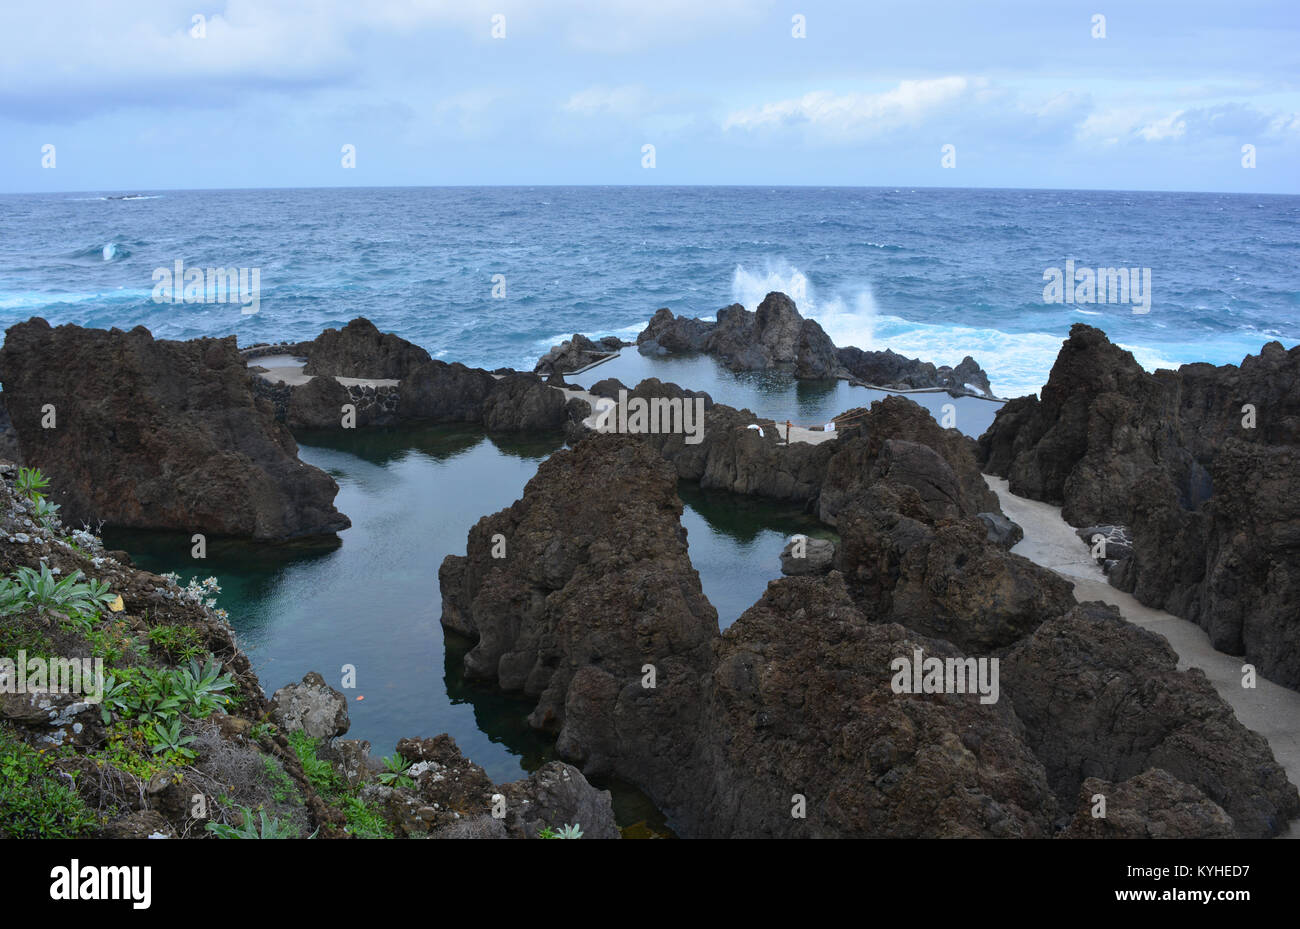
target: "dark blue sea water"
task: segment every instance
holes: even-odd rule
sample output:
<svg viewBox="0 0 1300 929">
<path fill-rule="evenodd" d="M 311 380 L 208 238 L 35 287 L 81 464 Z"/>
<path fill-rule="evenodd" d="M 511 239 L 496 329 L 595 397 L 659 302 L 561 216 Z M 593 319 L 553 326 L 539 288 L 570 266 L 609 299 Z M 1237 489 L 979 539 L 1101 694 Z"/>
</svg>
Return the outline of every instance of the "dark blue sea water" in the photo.
<svg viewBox="0 0 1300 929">
<path fill-rule="evenodd" d="M 821 321 L 838 344 L 886 348 L 945 364 L 971 353 L 988 369 L 995 391 L 1007 397 L 1039 388 L 1071 323 L 1082 320 L 1101 327 L 1151 369 L 1196 360 L 1235 362 L 1273 338 L 1290 347 L 1300 339 L 1300 196 L 1056 191 L 814 188 L 518 187 L 153 192 L 149 199 L 107 200 L 100 194 L 0 195 L 0 324 L 35 316 L 96 327 L 144 325 L 163 338 L 237 333 L 242 343 L 309 337 L 360 314 L 422 345 L 438 357 L 477 365 L 529 367 L 546 347 L 571 332 L 631 335 L 660 306 L 703 317 L 736 300 L 752 307 L 772 288 L 797 294 L 801 310 Z M 1128 305 L 1045 305 L 1043 271 L 1072 257 L 1079 267 L 1141 266 L 1152 269 L 1152 311 L 1137 316 Z M 188 266 L 260 268 L 261 310 L 248 316 L 232 305 L 159 305 L 152 302 L 153 272 L 180 260 Z M 492 298 L 493 275 L 505 275 L 505 298 Z"/>
</svg>

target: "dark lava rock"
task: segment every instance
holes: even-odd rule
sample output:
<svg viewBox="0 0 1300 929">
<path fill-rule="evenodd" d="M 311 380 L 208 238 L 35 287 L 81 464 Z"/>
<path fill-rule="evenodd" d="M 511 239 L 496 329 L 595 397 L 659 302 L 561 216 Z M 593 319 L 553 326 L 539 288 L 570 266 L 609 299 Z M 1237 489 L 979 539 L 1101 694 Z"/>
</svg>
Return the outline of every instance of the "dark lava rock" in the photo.
<svg viewBox="0 0 1300 929">
<path fill-rule="evenodd" d="M 821 520 L 835 526 L 842 512 L 852 507 L 855 498 L 875 482 L 886 479 L 913 487 L 925 502 L 927 511 L 935 518 L 973 515 L 978 512 L 1000 511 L 996 496 L 986 485 L 978 465 L 975 442 L 955 429 L 942 429 L 927 410 L 906 397 L 892 396 L 874 402 L 869 411 L 853 410 L 843 415 L 855 419 L 854 423 L 840 430 L 836 441 L 822 445 L 830 452 L 818 505 Z"/>
<path fill-rule="evenodd" d="M 525 779 L 501 785 L 499 789 L 506 802 L 505 826 L 509 835 L 519 838 L 536 838 L 544 827 L 557 832 L 566 826 L 578 826 L 584 839 L 621 839 L 621 833 L 615 820 L 610 792 L 593 787 L 578 768 L 562 762 L 549 762 Z"/>
<path fill-rule="evenodd" d="M 518 502 L 478 523 L 470 532 L 466 556 L 447 556 L 440 571 L 444 625 L 478 639 L 465 658 L 466 673 L 538 699 L 529 721 L 535 727 L 559 733 L 565 756 L 590 761 L 605 738 L 613 738 L 614 716 L 622 710 L 624 690 L 640 691 L 644 663 L 666 666 L 676 659 L 702 667 L 717 630 L 716 612 L 703 596 L 697 572 L 691 567 L 679 518 L 682 511 L 673 471 L 639 440 L 624 436 L 598 436 L 555 454 L 541 465 Z M 598 698 L 587 688 L 583 735 L 565 729 L 572 682 L 584 669 L 609 685 Z M 504 541 L 505 558 L 493 558 L 494 538 Z"/>
<path fill-rule="evenodd" d="M 493 375 L 481 369 L 469 368 L 462 364 L 432 360 L 416 367 L 400 383 L 399 415 L 403 420 L 436 423 L 481 423 L 484 401 L 495 388 L 497 380 Z"/>
<path fill-rule="evenodd" d="M 904 356 L 887 349 L 880 351 L 867 351 L 849 346 L 837 349 L 837 360 L 844 370 L 856 380 L 867 386 L 892 389 L 924 389 L 941 388 L 956 396 L 994 396 L 987 375 L 973 358 L 966 355 L 956 368 L 941 366 Z"/>
<path fill-rule="evenodd" d="M 551 348 L 537 363 L 533 373 L 543 376 L 559 375 L 585 368 L 599 361 L 613 357 L 625 343 L 615 337 L 606 337 L 598 342 L 580 334 L 575 334 L 571 339 Z"/>
<path fill-rule="evenodd" d="M 340 330 L 326 329 L 310 344 L 304 373 L 310 375 L 328 375 L 372 379 L 401 379 L 407 377 L 414 369 L 431 360 L 427 351 L 391 333 L 382 333 L 370 320 L 360 317 L 353 320 Z"/>
<path fill-rule="evenodd" d="M 816 321 L 802 318 L 791 298 L 775 291 L 768 295 L 752 314 L 737 303 L 719 310 L 715 323 L 675 316 L 666 308 L 656 312 L 647 327 L 637 338 L 638 349 L 644 353 L 661 354 L 703 352 L 716 357 L 734 371 L 786 370 L 798 378 L 821 379 L 836 377 L 840 372 L 835 346 Z"/>
<path fill-rule="evenodd" d="M 1023 539 L 1023 529 L 1016 523 L 1001 513 L 982 512 L 975 515 L 984 523 L 988 530 L 988 540 L 1006 549 L 1012 548 Z"/>
<path fill-rule="evenodd" d="M 588 392 L 598 397 L 602 397 L 617 400 L 620 391 L 629 390 L 622 382 L 615 378 L 607 378 L 592 384 Z"/>
<path fill-rule="evenodd" d="M 1076 815 L 1059 837 L 1064 838 L 1118 838 L 1141 839 L 1180 838 L 1230 839 L 1236 836 L 1233 820 L 1222 808 L 1194 786 L 1184 783 L 1162 769 L 1153 768 L 1117 784 L 1097 778 L 1087 778 L 1080 788 Z M 1093 816 L 1099 794 L 1105 801 L 1105 816 Z"/>
<path fill-rule="evenodd" d="M 708 688 L 697 764 L 704 788 L 679 815 L 688 821 L 690 834 L 713 837 L 1041 837 L 1048 833 L 1055 808 L 1043 768 L 1022 739 L 1020 725 L 1007 701 L 982 705 L 977 694 L 924 695 L 893 692 L 891 662 L 921 649 L 926 657 L 958 657 L 950 644 L 921 636 L 895 624 L 872 624 L 851 602 L 838 573 L 825 578 L 780 579 L 723 634 Z M 806 800 L 806 819 L 792 816 L 797 794 Z"/>
<path fill-rule="evenodd" d="M 482 422 L 487 431 L 531 431 L 563 429 L 568 417 L 566 407 L 568 399 L 563 392 L 548 385 L 537 376 L 521 374 L 506 377 L 497 382 L 484 400 L 482 410 Z"/>
<path fill-rule="evenodd" d="M 875 619 L 897 622 L 931 636 L 940 637 L 977 654 L 1010 645 L 1035 630 L 1045 619 L 1062 614 L 1075 604 L 1070 583 L 1054 572 L 1009 551 L 988 539 L 987 526 L 976 518 L 934 520 L 914 488 L 883 480 L 872 486 L 854 510 L 840 519 L 839 565 L 857 602 Z"/>
<path fill-rule="evenodd" d="M 780 554 L 781 572 L 786 575 L 824 574 L 830 571 L 834 562 L 835 550 L 834 543 L 828 540 L 812 538 L 805 536 L 795 536 L 786 545 Z"/>
<path fill-rule="evenodd" d="M 69 325 L 52 328 L 41 318 L 11 326 L 0 356 L 5 403 L 17 432 L 24 462 L 51 477 L 52 496 L 67 523 L 104 521 L 111 525 L 269 539 L 331 534 L 351 524 L 333 505 L 338 486 L 325 472 L 301 462 L 290 430 L 276 421 L 269 402 L 255 398 L 245 364 L 233 338 L 184 341 L 155 340 L 145 328 L 98 330 Z M 42 423 L 52 405 L 56 427 L 43 429 Z"/>
<path fill-rule="evenodd" d="M 1108 580 L 1146 604 L 1192 620 L 1206 629 L 1216 649 L 1242 655 L 1264 675 L 1287 686 L 1300 687 L 1300 515 L 1300 347 L 1288 351 L 1272 342 L 1237 366 L 1195 365 L 1149 374 L 1097 329 L 1076 324 L 1061 350 L 1040 400 L 1030 396 L 1006 403 L 979 443 L 985 470 L 1008 478 L 1011 492 L 1063 506 L 1063 517 L 1074 526 L 1118 525 L 1131 533 L 1131 555 L 1114 559 Z"/>
<path fill-rule="evenodd" d="M 1195 788 L 1228 812 L 1239 837 L 1267 837 L 1279 834 L 1300 811 L 1300 797 L 1262 737 L 1244 727 L 1199 669 L 1177 670 L 1177 656 L 1164 638 L 1124 621 L 1114 607 L 1092 601 L 1041 624 L 1034 633 L 1011 649 L 1002 662 L 1001 687 L 1027 729 L 1029 744 L 1045 766 L 1049 781 L 1062 804 L 1072 808 L 1085 779 L 1093 777 L 1109 781 L 1125 780 L 1156 766 Z"/>
<path fill-rule="evenodd" d="M 1134 551 L 1130 535 L 1124 526 L 1101 525 L 1077 529 L 1076 534 L 1091 551 L 1096 551 L 1094 558 L 1098 563 L 1121 560 L 1132 557 Z"/>
</svg>

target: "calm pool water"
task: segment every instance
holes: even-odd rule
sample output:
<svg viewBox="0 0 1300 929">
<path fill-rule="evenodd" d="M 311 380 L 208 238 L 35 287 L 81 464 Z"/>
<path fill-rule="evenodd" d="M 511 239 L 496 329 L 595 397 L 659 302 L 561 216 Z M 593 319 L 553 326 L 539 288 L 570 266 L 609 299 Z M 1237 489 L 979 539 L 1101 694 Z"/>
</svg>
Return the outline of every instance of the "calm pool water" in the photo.
<svg viewBox="0 0 1300 929">
<path fill-rule="evenodd" d="M 462 656 L 471 644 L 443 631 L 437 570 L 446 554 L 464 554 L 468 529 L 480 518 L 515 502 L 541 462 L 562 445 L 557 437 L 499 437 L 466 426 L 300 434 L 301 459 L 328 471 L 340 484 L 337 506 L 354 525 L 329 543 L 265 544 L 209 539 L 207 560 L 192 560 L 188 534 L 106 530 L 105 544 L 129 551 L 142 568 L 189 577 L 215 575 L 223 588 L 219 597 L 268 694 L 314 669 L 340 690 L 345 664 L 355 667 L 356 688 L 343 690 L 350 702 L 350 737 L 370 740 L 374 755 L 390 755 L 399 739 L 448 733 L 496 781 L 514 780 L 553 758 L 553 742 L 525 725 L 532 701 L 463 679 Z M 725 629 L 779 576 L 779 553 L 791 533 L 832 536 L 797 507 L 680 484 L 690 557 Z M 633 383 L 650 374 L 705 388 L 719 401 L 763 411 L 793 403 L 804 416 L 826 416 L 869 401 L 872 392 L 842 384 L 816 386 L 729 374 L 709 359 L 654 362 L 631 355 L 594 371 Z M 656 821 L 654 809 L 632 787 L 612 782 L 620 822 Z M 995 405 L 968 400 L 978 410 Z"/>
</svg>

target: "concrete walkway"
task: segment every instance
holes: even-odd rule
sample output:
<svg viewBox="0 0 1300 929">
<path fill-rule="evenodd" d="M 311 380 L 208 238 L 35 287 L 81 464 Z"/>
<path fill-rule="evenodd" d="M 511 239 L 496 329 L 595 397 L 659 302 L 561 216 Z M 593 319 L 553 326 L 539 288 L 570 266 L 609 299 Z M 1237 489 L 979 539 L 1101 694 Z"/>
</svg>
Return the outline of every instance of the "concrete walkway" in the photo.
<svg viewBox="0 0 1300 929">
<path fill-rule="evenodd" d="M 282 382 L 291 386 L 300 386 L 311 381 L 314 376 L 303 373 L 306 360 L 289 355 L 269 355 L 248 360 L 249 367 L 259 366 L 268 369 L 259 375 L 271 383 Z M 368 386 L 377 387 L 398 385 L 399 381 L 395 379 L 371 379 L 336 376 L 334 379 L 345 386 Z"/>
<path fill-rule="evenodd" d="M 1023 528 L 1025 536 L 1011 551 L 1052 569 L 1074 583 L 1074 596 L 1080 601 L 1099 600 L 1116 606 L 1128 621 L 1164 636 L 1177 654 L 1179 670 L 1197 666 L 1205 673 L 1221 697 L 1233 708 L 1240 722 L 1264 737 L 1292 783 L 1300 783 L 1300 694 L 1257 676 L 1254 690 L 1241 687 L 1243 659 L 1220 652 L 1211 646 L 1207 633 L 1193 622 L 1140 604 L 1134 597 L 1111 586 L 1089 555 L 1088 547 L 1062 518 L 1060 508 L 1011 494 L 1006 480 L 985 475 L 986 484 L 997 494 L 1004 513 Z M 1300 819 L 1296 819 L 1284 837 L 1300 839 Z"/>
</svg>

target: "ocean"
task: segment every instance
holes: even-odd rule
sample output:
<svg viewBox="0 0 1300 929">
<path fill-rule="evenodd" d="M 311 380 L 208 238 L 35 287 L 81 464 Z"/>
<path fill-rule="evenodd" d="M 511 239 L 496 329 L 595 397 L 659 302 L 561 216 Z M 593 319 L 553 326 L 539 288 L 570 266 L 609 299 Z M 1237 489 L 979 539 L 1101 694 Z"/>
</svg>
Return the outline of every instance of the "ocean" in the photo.
<svg viewBox="0 0 1300 929">
<path fill-rule="evenodd" d="M 360 315 L 425 347 L 436 357 L 477 366 L 528 368 L 551 345 L 575 332 L 632 338 L 658 307 L 705 318 L 734 301 L 752 308 L 771 290 L 784 290 L 841 345 L 890 349 L 940 364 L 954 364 L 969 353 L 987 369 L 996 394 L 1013 397 L 1040 388 L 1072 322 L 1098 325 L 1149 369 L 1196 361 L 1235 363 L 1273 338 L 1290 347 L 1300 341 L 1300 197 L 1275 195 L 885 188 L 544 187 L 406 188 L 126 192 L 0 195 L 0 325 L 39 315 L 54 323 L 127 328 L 142 324 L 161 338 L 238 335 L 241 343 L 309 338 Z M 236 304 L 155 304 L 153 273 L 180 260 L 186 266 L 260 269 L 260 311 L 244 315 Z M 1151 311 L 1137 314 L 1129 304 L 1044 303 L 1044 272 L 1071 260 L 1080 268 L 1150 268 Z M 141 199 L 106 199 L 122 193 L 143 194 Z"/>
<path fill-rule="evenodd" d="M 1150 368 L 1198 360 L 1237 362 L 1272 338 L 1290 347 L 1300 339 L 1300 269 L 1295 261 L 1300 197 L 989 190 L 539 187 L 156 192 L 131 201 L 73 194 L 0 196 L 0 325 L 40 315 L 52 322 L 123 328 L 144 325 L 161 338 L 238 335 L 240 343 L 308 339 L 361 314 L 450 361 L 529 369 L 548 347 L 574 332 L 632 338 L 658 306 L 706 318 L 733 301 L 753 308 L 769 290 L 784 290 L 841 345 L 886 348 L 942 364 L 973 354 L 1003 397 L 1039 389 L 1072 322 L 1098 325 Z M 207 562 L 192 561 L 188 534 L 105 529 L 107 546 L 127 549 L 142 568 L 220 579 L 219 598 L 268 693 L 316 669 L 337 687 L 344 664 L 356 668 L 349 737 L 369 739 L 375 755 L 388 755 L 399 738 L 447 733 L 497 781 L 516 778 L 554 757 L 554 745 L 524 723 L 531 702 L 464 679 L 461 662 L 467 645 L 441 630 L 437 569 L 445 555 L 463 553 L 469 527 L 518 498 L 540 462 L 562 445 L 559 437 L 490 436 L 470 427 L 435 427 L 299 436 L 301 456 L 339 481 L 337 505 L 354 523 L 330 544 L 271 545 L 211 539 Z M 834 535 L 796 507 L 683 484 L 679 486 L 691 559 L 724 630 L 779 576 L 780 549 L 793 532 Z M 811 424 L 881 396 L 862 388 L 727 371 L 708 358 L 650 359 L 630 351 L 571 380 L 584 385 L 608 376 L 672 380 L 763 416 Z M 1045 304 L 1043 273 L 1071 259 L 1079 266 L 1151 268 L 1150 313 L 1115 304 Z M 155 304 L 153 272 L 184 266 L 260 269 L 260 311 L 245 315 L 237 304 Z M 620 823 L 663 822 L 636 789 L 610 782 Z M 998 405 L 966 397 L 955 402 L 958 429 L 979 436 Z M 912 395 L 934 412 L 951 400 L 945 393 Z"/>
</svg>

